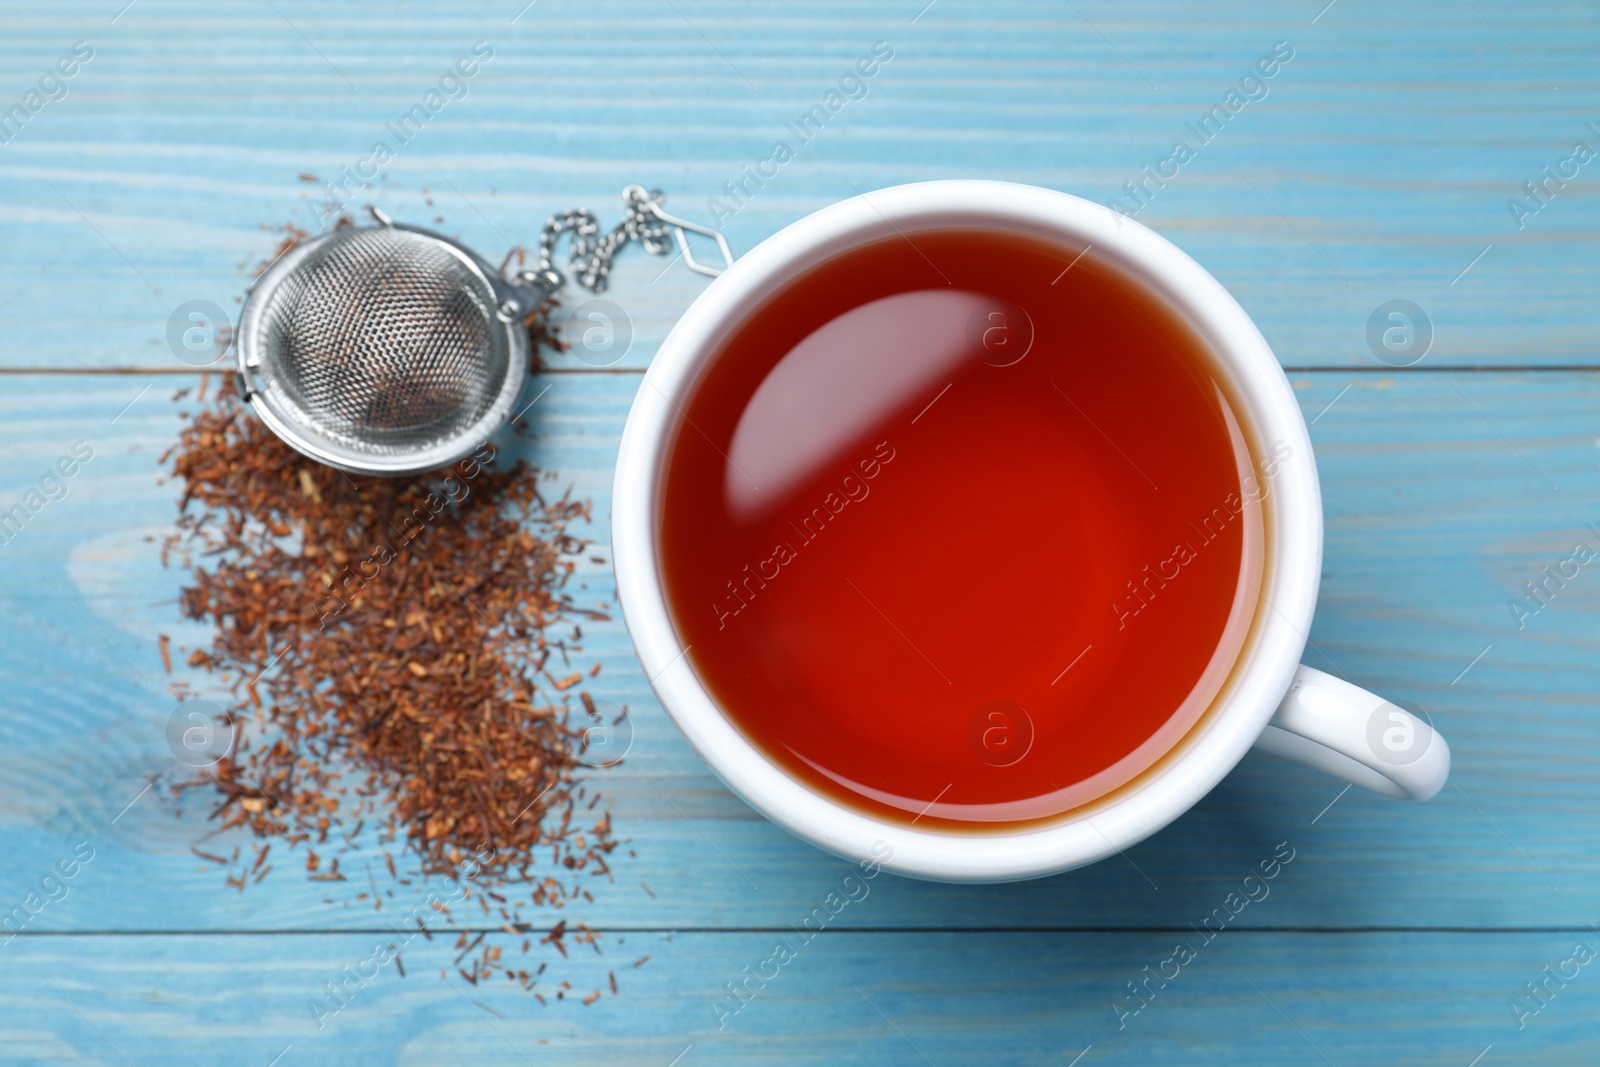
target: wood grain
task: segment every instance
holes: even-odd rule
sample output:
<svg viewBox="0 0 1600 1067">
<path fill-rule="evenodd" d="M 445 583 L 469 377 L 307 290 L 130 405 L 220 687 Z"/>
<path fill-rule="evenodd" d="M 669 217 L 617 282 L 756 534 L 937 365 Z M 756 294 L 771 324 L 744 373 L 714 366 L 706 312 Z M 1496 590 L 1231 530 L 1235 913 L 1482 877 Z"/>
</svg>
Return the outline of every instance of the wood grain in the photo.
<svg viewBox="0 0 1600 1067">
<path fill-rule="evenodd" d="M 8 945 L 0 990 L 9 1010 L 0 1025 L 6 1062 L 170 1063 L 289 1064 L 670 1064 L 845 1064 L 946 1065 L 997 1062 L 1062 1067 L 1091 1047 L 1080 1063 L 1147 1064 L 1154 1060 L 1272 1067 L 1326 1062 L 1348 1067 L 1464 1067 L 1492 1045 L 1482 1062 L 1589 1066 L 1600 1048 L 1593 1025 L 1600 994 L 1591 962 L 1519 1030 L 1509 1003 L 1547 965 L 1558 966 L 1581 940 L 1600 948 L 1595 933 L 1224 934 L 1205 947 L 1163 988 L 1152 979 L 1148 1004 L 1117 1026 L 1132 997 L 1126 986 L 1171 956 L 1182 933 L 1074 934 L 824 933 L 803 946 L 793 933 L 636 934 L 562 966 L 578 998 L 618 977 L 620 993 L 586 1007 L 569 1000 L 543 1007 L 513 987 L 471 988 L 456 975 L 437 977 L 452 957 L 443 943 L 406 954 L 404 980 L 390 966 L 348 995 L 347 1008 L 321 1021 L 310 1001 L 373 951 L 378 935 L 38 937 Z M 796 955 L 717 1029 L 726 986 L 759 966 L 786 937 Z"/>
<path fill-rule="evenodd" d="M 1324 580 L 1308 660 L 1427 711 L 1453 744 L 1456 785 L 1430 805 L 1401 805 L 1353 792 L 1312 823 L 1340 789 L 1331 780 L 1264 756 L 1253 756 L 1192 812 L 1121 859 L 1055 879 L 1002 887 L 949 887 L 896 880 L 870 925 L 905 927 L 1115 927 L 1183 924 L 1284 839 L 1305 853 L 1290 885 L 1245 923 L 1279 927 L 1421 926 L 1491 928 L 1577 926 L 1596 917 L 1598 865 L 1581 832 L 1600 798 L 1599 749 L 1590 712 L 1599 661 L 1593 619 L 1600 588 L 1585 571 L 1520 632 L 1506 603 L 1543 564 L 1558 561 L 1600 516 L 1600 456 L 1591 414 L 1600 400 L 1600 374 L 1297 375 L 1293 378 L 1314 431 L 1327 514 Z M 107 421 L 142 387 L 140 377 L 11 376 L 3 411 L 1 501 L 13 501 L 80 433 L 96 447 L 65 499 L 47 506 L 10 544 L 4 610 L 13 623 L 6 669 L 0 811 L 14 859 L 0 885 L 15 897 L 76 833 L 106 845 L 71 907 L 39 916 L 39 930 L 338 929 L 369 922 L 372 913 L 285 870 L 243 895 L 218 892 L 220 878 L 187 852 L 201 826 L 152 792 L 111 827 L 110 821 L 153 775 L 179 772 L 162 734 L 170 708 L 154 636 L 171 633 L 179 653 L 205 635 L 178 622 L 172 604 L 182 573 L 161 569 L 154 541 L 174 517 L 173 487 L 160 484 L 155 461 L 176 430 L 165 378 L 114 423 Z M 718 784 L 686 746 L 650 695 L 620 620 L 589 626 L 580 665 L 602 664 L 593 695 L 629 706 L 637 727 L 624 766 L 598 777 L 622 833 L 634 838 L 612 884 L 600 883 L 586 921 L 602 926 L 770 927 L 790 920 L 835 879 L 840 864 L 763 821 Z M 636 375 L 548 375 L 528 388 L 550 390 L 530 412 L 531 438 L 507 442 L 594 501 L 596 553 L 605 559 L 610 469 Z M 590 563 L 577 577 L 582 597 L 611 604 L 610 566 Z"/>
<path fill-rule="evenodd" d="M 402 220 L 440 225 L 496 259 L 513 243 L 531 244 L 550 212 L 581 205 L 615 221 L 620 187 L 633 181 L 667 189 L 673 209 L 707 222 L 722 216 L 709 202 L 787 137 L 798 154 L 722 225 L 736 252 L 853 191 L 940 177 L 1004 178 L 1059 188 L 1104 204 L 1186 136 L 1198 153 L 1138 216 L 1190 252 L 1238 296 L 1288 366 L 1377 367 L 1365 334 L 1373 309 L 1396 297 L 1418 302 L 1435 324 L 1434 365 L 1595 365 L 1600 331 L 1593 312 L 1600 205 L 1589 177 L 1574 179 L 1520 229 L 1505 203 L 1582 138 L 1599 147 L 1600 101 L 1592 61 L 1600 36 L 1594 9 L 1582 4 L 1335 5 L 1315 23 L 1298 7 L 1242 2 L 1197 23 L 1172 4 L 938 3 L 912 24 L 919 2 L 820 3 L 760 12 L 728 2 L 668 5 L 540 3 L 516 22 L 498 9 L 337 9 L 299 1 L 228 9 L 190 1 L 137 5 L 112 26 L 98 4 L 72 3 L 14 17 L 0 51 L 7 91 L 19 97 L 75 38 L 90 39 L 97 55 L 0 155 L 0 293 L 0 365 L 15 367 L 175 366 L 164 337 L 173 309 L 194 298 L 231 308 L 253 265 L 273 247 L 260 224 L 315 224 L 307 173 L 329 180 L 359 161 L 475 41 L 496 49 L 461 98 L 435 116 L 351 204 L 375 203 Z M 642 366 L 704 280 L 630 252 L 610 294 L 634 322 L 629 365 Z M 1296 57 L 1207 145 L 1185 131 L 1280 40 Z M 785 131 L 881 40 L 895 58 L 807 144 Z M 41 313 L 90 302 L 94 315 Z"/>
<path fill-rule="evenodd" d="M 21 499 L 76 441 L 95 456 L 0 552 L 0 913 L 17 907 L 80 841 L 95 857 L 0 952 L 0 1063 L 969 1063 L 1479 1064 L 1596 1062 L 1594 979 L 1587 967 L 1520 1029 L 1509 1002 L 1583 940 L 1600 949 L 1600 859 L 1596 859 L 1600 582 L 1586 569 L 1521 628 L 1506 603 L 1600 524 L 1600 348 L 1597 162 L 1545 193 L 1520 226 L 1506 203 L 1583 141 L 1600 148 L 1599 14 L 1587 3 L 1230 4 L 840 1 L 761 7 L 726 0 L 347 4 L 72 1 L 8 11 L 0 41 L 0 112 L 17 102 L 76 40 L 96 54 L 0 151 L 0 510 Z M 1308 661 L 1425 710 L 1453 743 L 1453 785 L 1427 806 L 1389 803 L 1265 756 L 1251 755 L 1192 812 L 1117 860 L 1011 887 L 948 887 L 883 877 L 719 1032 L 711 1004 L 839 883 L 843 865 L 762 821 L 710 776 L 654 702 L 619 621 L 585 628 L 596 696 L 630 706 L 637 731 L 628 761 L 598 779 L 628 845 L 578 918 L 602 930 L 603 953 L 567 965 L 580 995 L 617 970 L 622 996 L 543 1009 L 522 993 L 439 982 L 449 938 L 407 952 L 408 979 L 386 972 L 319 1031 L 309 997 L 368 951 L 404 898 L 379 911 L 282 868 L 241 896 L 187 850 L 204 823 L 148 784 L 179 770 L 162 737 L 170 706 L 155 635 L 193 646 L 205 635 L 175 619 L 180 572 L 161 568 L 154 541 L 172 522 L 176 493 L 157 473 L 178 426 L 170 391 L 195 379 L 165 339 L 175 308 L 201 298 L 231 310 L 282 222 L 314 227 L 321 182 L 353 167 L 477 40 L 495 56 L 349 203 L 456 234 L 491 258 L 533 240 L 550 212 L 580 205 L 613 222 L 624 183 L 664 187 L 673 211 L 721 226 L 737 253 L 834 200 L 904 181 L 973 176 L 1037 183 L 1106 203 L 1186 137 L 1198 152 L 1138 213 L 1235 293 L 1286 365 L 1313 430 L 1328 520 L 1322 591 Z M 633 248 L 619 260 L 610 293 L 633 337 L 626 348 L 556 358 L 528 438 L 513 447 L 593 500 L 602 558 L 616 440 L 642 369 L 705 280 Z M 1123 1030 L 1111 1005 L 1283 841 L 1297 851 L 1266 899 L 1250 906 Z M 1420 304 L 1435 333 L 1425 360 L 1397 371 L 1369 347 L 1369 318 L 1396 298 Z M 1185 131 L 1279 40 L 1295 57 L 1206 145 Z M 881 40 L 895 56 L 805 145 L 786 130 Z M 797 154 L 740 205 L 725 190 L 782 138 Z M 609 565 L 581 570 L 584 597 L 611 600 Z"/>
</svg>

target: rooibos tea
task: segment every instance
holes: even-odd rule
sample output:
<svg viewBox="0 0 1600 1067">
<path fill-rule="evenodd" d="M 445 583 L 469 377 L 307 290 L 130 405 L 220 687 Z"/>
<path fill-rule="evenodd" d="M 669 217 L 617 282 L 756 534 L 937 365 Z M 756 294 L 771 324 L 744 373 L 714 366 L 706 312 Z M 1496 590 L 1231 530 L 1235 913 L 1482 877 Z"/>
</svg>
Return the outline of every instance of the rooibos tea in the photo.
<svg viewBox="0 0 1600 1067">
<path fill-rule="evenodd" d="M 933 826 L 1015 823 L 1055 816 L 1124 785 L 1161 758 L 1217 697 L 1252 625 L 1265 553 L 1264 485 L 1281 457 L 1251 454 L 1246 430 L 1206 343 L 1156 294 L 1092 251 L 992 230 L 923 230 L 855 248 L 813 267 L 745 316 L 726 338 L 683 408 L 661 491 L 660 564 L 675 626 L 702 683 L 745 736 L 796 779 L 860 811 Z"/>
</svg>

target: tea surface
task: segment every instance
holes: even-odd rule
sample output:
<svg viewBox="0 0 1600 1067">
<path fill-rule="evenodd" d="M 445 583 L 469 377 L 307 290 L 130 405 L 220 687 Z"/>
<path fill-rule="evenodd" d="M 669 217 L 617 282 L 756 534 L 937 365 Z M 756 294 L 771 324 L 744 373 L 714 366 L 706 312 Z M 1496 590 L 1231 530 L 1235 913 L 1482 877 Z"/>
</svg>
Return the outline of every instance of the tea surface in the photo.
<svg viewBox="0 0 1600 1067">
<path fill-rule="evenodd" d="M 683 409 L 668 459 L 660 518 L 661 565 L 673 620 L 698 678 L 745 736 L 791 775 L 852 808 L 932 828 L 1029 821 L 1063 813 L 1126 782 L 1159 758 L 1207 709 L 1237 657 L 1255 610 L 1264 550 L 1262 497 L 1275 457 L 1254 458 L 1202 340 L 1147 290 L 1093 253 L 996 231 L 944 230 L 912 233 L 861 247 L 818 266 L 749 314 L 725 341 Z"/>
</svg>

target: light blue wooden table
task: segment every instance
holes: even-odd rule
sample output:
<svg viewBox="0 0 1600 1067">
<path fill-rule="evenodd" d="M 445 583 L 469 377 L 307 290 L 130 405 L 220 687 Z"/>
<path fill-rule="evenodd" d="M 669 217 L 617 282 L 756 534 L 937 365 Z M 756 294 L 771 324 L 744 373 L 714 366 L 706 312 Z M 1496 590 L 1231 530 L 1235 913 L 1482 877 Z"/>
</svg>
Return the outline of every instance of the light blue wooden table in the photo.
<svg viewBox="0 0 1600 1067">
<path fill-rule="evenodd" d="M 0 153 L 0 505 L 10 507 L 80 440 L 94 457 L 0 552 L 0 912 L 17 907 L 80 841 L 94 856 L 0 953 L 0 1063 L 132 1064 L 972 1064 L 1594 1064 L 1600 1061 L 1600 964 L 1565 962 L 1600 945 L 1600 571 L 1585 566 L 1521 626 L 1508 604 L 1582 540 L 1600 547 L 1600 163 L 1577 160 L 1574 142 L 1600 149 L 1600 10 L 1586 3 L 1164 3 L 827 0 L 771 7 L 698 0 L 320 4 L 296 0 L 73 0 L 0 11 L 0 108 L 24 107 Z M 490 254 L 531 239 L 552 210 L 585 205 L 614 220 L 624 183 L 663 186 L 678 212 L 709 222 L 733 182 L 881 41 L 894 58 L 722 226 L 736 252 L 854 189 L 956 175 L 1028 181 L 1108 201 L 1188 139 L 1196 153 L 1138 212 L 1235 292 L 1280 355 L 1311 423 L 1327 506 L 1326 566 L 1313 640 L 1338 674 L 1426 710 L 1455 748 L 1453 784 L 1423 807 L 1386 802 L 1265 756 L 1252 756 L 1191 813 L 1120 860 L 1028 885 L 953 888 L 883 877 L 720 1031 L 711 1004 L 838 883 L 845 867 L 759 819 L 706 772 L 653 701 L 619 621 L 590 629 L 587 650 L 605 665 L 595 692 L 632 708 L 638 732 L 630 759 L 601 781 L 626 847 L 581 913 L 604 949 L 567 964 L 575 988 L 621 985 L 591 1007 L 441 982 L 450 937 L 407 953 L 409 978 L 388 970 L 319 1030 L 309 1000 L 388 930 L 285 867 L 238 895 L 187 850 L 201 825 L 144 784 L 179 770 L 162 737 L 169 708 L 155 634 L 192 646 L 203 633 L 176 620 L 177 571 L 161 569 L 152 540 L 172 524 L 176 494 L 156 463 L 179 426 L 170 393 L 197 378 L 166 346 L 167 318 L 188 299 L 231 306 L 284 220 L 312 226 L 320 179 L 361 168 L 374 143 L 480 40 L 494 53 L 358 195 L 403 220 L 437 224 Z M 640 369 L 705 280 L 632 250 L 619 262 L 609 295 L 632 319 L 632 351 L 603 372 L 558 359 L 523 452 L 595 500 L 593 535 L 605 541 L 611 464 Z M 1283 841 L 1296 856 L 1271 888 L 1133 1016 L 1127 991 Z M 1368 346 L 1368 318 L 1391 299 L 1418 304 L 1434 334 L 1425 359 L 1397 369 Z M 1279 41 L 1294 54 L 1205 144 L 1188 131 Z M 39 82 L 81 40 L 93 56 L 60 81 Z M 606 599 L 607 567 L 579 577 Z"/>
</svg>

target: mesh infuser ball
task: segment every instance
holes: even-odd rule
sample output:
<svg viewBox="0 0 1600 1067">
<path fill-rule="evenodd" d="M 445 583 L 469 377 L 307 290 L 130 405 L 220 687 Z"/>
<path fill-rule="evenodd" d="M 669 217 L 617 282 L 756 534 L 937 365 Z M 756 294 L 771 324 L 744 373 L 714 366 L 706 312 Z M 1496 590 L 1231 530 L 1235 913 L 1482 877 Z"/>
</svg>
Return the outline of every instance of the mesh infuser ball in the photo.
<svg viewBox="0 0 1600 1067">
<path fill-rule="evenodd" d="M 243 309 L 238 334 L 239 361 L 246 395 L 263 421 L 290 445 L 312 458 L 352 473 L 399 475 L 419 473 L 445 466 L 470 453 L 505 421 L 525 379 L 530 360 L 529 341 L 522 320 L 554 287 L 531 280 L 508 281 L 464 246 L 429 231 L 389 224 L 333 231 L 288 251 L 258 280 Z"/>
<path fill-rule="evenodd" d="M 470 454 L 508 419 L 528 372 L 532 352 L 524 319 L 564 283 L 549 261 L 561 233 L 572 233 L 571 257 L 579 283 L 597 292 L 604 289 L 613 255 L 634 239 L 654 254 L 665 254 L 671 228 L 690 268 L 711 275 L 721 271 L 695 261 L 684 234 L 685 229 L 713 237 L 728 264 L 733 259 L 721 234 L 664 213 L 661 192 L 631 185 L 624 191 L 625 217 L 613 231 L 601 236 L 596 218 L 586 211 L 569 211 L 548 220 L 541 235 L 539 266 L 508 279 L 465 246 L 432 231 L 393 223 L 375 210 L 380 226 L 341 228 L 292 248 L 271 265 L 252 288 L 242 312 L 236 339 L 243 395 L 270 429 L 302 454 L 350 473 L 400 476 L 442 468 Z"/>
</svg>

